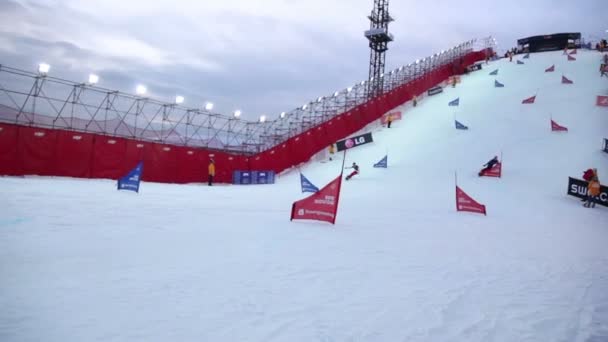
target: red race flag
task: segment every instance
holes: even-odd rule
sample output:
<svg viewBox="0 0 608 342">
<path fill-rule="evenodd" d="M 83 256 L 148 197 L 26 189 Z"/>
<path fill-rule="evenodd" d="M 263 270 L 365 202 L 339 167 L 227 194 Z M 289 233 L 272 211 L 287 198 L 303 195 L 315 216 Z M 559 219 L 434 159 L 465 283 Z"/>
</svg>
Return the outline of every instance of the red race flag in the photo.
<svg viewBox="0 0 608 342">
<path fill-rule="evenodd" d="M 522 104 L 533 104 L 535 101 L 536 96 L 537 95 L 533 96 L 522 101 Z"/>
<path fill-rule="evenodd" d="M 487 170 L 483 170 L 479 172 L 479 176 L 494 177 L 501 178 L 502 168 L 502 162 L 497 162 L 491 169 Z"/>
<path fill-rule="evenodd" d="M 483 214 L 486 215 L 486 209 L 485 205 L 483 205 L 477 202 L 469 196 L 462 190 L 456 185 L 456 205 L 457 211 L 463 211 Z"/>
<path fill-rule="evenodd" d="M 571 55 L 577 54 L 577 49 L 575 49 L 571 51 L 570 54 Z"/>
<path fill-rule="evenodd" d="M 608 107 L 608 96 L 597 96 L 596 105 L 599 106 Z"/>
<path fill-rule="evenodd" d="M 574 56 L 568 55 L 567 58 L 568 61 L 576 61 L 576 58 L 572 57 Z"/>
<path fill-rule="evenodd" d="M 573 84 L 573 81 L 569 79 L 564 76 L 562 76 L 562 80 L 561 83 L 564 84 Z"/>
<path fill-rule="evenodd" d="M 317 192 L 308 197 L 293 203 L 290 220 L 298 219 L 323 221 L 335 224 L 337 213 L 340 190 L 341 188 L 342 174 Z"/>
<path fill-rule="evenodd" d="M 546 69 L 545 68 L 545 72 L 554 72 L 555 70 L 555 65 L 552 65 L 552 66 Z"/>
<path fill-rule="evenodd" d="M 551 130 L 554 131 L 563 131 L 567 132 L 568 130 L 567 128 L 558 124 L 553 120 L 551 120 Z"/>
</svg>

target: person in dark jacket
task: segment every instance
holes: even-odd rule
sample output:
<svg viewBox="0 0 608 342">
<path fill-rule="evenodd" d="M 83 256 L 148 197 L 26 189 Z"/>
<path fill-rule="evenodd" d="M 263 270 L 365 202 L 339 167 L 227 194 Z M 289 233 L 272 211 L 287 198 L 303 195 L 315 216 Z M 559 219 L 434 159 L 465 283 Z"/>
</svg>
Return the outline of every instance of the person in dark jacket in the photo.
<svg viewBox="0 0 608 342">
<path fill-rule="evenodd" d="M 346 167 L 346 169 L 354 169 L 354 171 L 349 174 L 349 175 L 344 179 L 349 180 L 354 176 L 358 174 L 359 174 L 359 167 L 354 161 L 351 167 Z"/>
<path fill-rule="evenodd" d="M 497 156 L 494 156 L 492 159 L 482 166 L 484 166 L 484 168 L 479 172 L 479 176 L 483 175 L 483 173 L 488 171 L 492 169 L 499 161 Z"/>
</svg>

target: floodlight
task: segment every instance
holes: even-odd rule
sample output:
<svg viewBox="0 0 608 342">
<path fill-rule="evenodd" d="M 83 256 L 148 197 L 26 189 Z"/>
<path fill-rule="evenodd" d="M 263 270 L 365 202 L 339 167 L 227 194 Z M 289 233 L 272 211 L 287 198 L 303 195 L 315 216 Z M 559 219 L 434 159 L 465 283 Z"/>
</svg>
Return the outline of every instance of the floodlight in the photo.
<svg viewBox="0 0 608 342">
<path fill-rule="evenodd" d="M 366 81 L 364 80 L 365 81 L 361 81 L 360 85 L 364 85 Z"/>
<path fill-rule="evenodd" d="M 89 84 L 93 85 L 98 83 L 99 81 L 99 76 L 95 74 L 90 74 L 89 77 Z"/>
<path fill-rule="evenodd" d="M 384 73 L 383 72 L 380 76 L 380 78 L 383 78 L 384 77 Z"/>
<path fill-rule="evenodd" d="M 302 108 L 304 111 L 307 107 L 307 104 L 306 104 L 302 106 Z"/>
<path fill-rule="evenodd" d="M 175 99 L 175 103 L 178 104 L 182 104 L 184 101 L 184 97 L 182 96 L 176 96 Z"/>
<path fill-rule="evenodd" d="M 266 121 L 266 117 L 265 115 L 261 115 L 259 121 L 262 123 Z"/>
<path fill-rule="evenodd" d="M 419 64 L 420 60 L 418 59 L 414 62 L 417 64 Z"/>
<path fill-rule="evenodd" d="M 334 93 L 334 97 L 337 97 L 339 95 L 339 91 L 337 91 Z"/>
<path fill-rule="evenodd" d="M 320 102 L 325 98 L 322 96 L 318 98 L 317 101 L 318 102 Z"/>
<path fill-rule="evenodd" d="M 347 92 L 351 92 L 353 88 L 352 87 L 348 87 L 347 90 Z"/>
<path fill-rule="evenodd" d="M 146 94 L 147 90 L 147 88 L 143 85 L 137 85 L 136 89 L 136 93 L 139 95 L 143 95 Z"/>
<path fill-rule="evenodd" d="M 48 73 L 50 69 L 50 65 L 46 63 L 40 63 L 39 66 L 38 70 L 40 74 L 46 74 Z"/>
<path fill-rule="evenodd" d="M 280 116 L 281 118 L 285 118 L 286 114 L 286 112 L 281 112 Z"/>
<path fill-rule="evenodd" d="M 208 101 L 205 105 L 205 110 L 210 111 L 213 109 L 214 105 L 213 103 L 209 102 Z"/>
<path fill-rule="evenodd" d="M 235 111 L 234 112 L 234 116 L 235 118 L 239 118 L 241 115 L 241 110 L 237 110 Z"/>
</svg>

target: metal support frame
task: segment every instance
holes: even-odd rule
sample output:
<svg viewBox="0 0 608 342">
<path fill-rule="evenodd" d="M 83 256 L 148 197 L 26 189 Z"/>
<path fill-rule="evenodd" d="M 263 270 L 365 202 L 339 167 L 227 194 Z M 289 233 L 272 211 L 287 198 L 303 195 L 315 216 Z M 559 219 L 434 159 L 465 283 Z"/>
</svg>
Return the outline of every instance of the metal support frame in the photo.
<svg viewBox="0 0 608 342">
<path fill-rule="evenodd" d="M 244 154 L 253 154 L 273 147 L 307 130 L 330 120 L 336 116 L 366 102 L 369 98 L 369 89 L 379 89 L 378 96 L 417 78 L 423 77 L 433 70 L 452 63 L 475 49 L 496 48 L 495 40 L 490 37 L 466 42 L 452 48 L 384 73 L 377 74 L 378 69 L 373 70 L 377 84 L 366 80 L 326 96 L 322 96 L 288 112 L 283 117 L 271 118 L 264 122 L 246 120 L 229 115 L 184 106 L 116 91 L 89 84 L 73 82 L 47 75 L 43 75 L 0 65 L 0 122 L 87 132 L 178 145 L 206 148 Z M 376 21 L 389 15 L 387 11 L 382 14 L 378 12 L 372 14 Z M 378 4 L 388 5 L 388 1 L 376 0 Z"/>
</svg>

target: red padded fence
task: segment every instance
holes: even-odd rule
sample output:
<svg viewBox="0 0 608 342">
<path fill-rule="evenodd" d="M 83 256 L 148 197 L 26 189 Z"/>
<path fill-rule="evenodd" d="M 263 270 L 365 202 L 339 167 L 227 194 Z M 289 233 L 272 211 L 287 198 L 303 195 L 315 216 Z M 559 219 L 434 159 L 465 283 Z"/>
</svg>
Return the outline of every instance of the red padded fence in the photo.
<svg viewBox="0 0 608 342">
<path fill-rule="evenodd" d="M 471 52 L 452 65 L 446 65 L 368 102 L 357 106 L 270 149 L 249 157 L 202 149 L 138 141 L 95 134 L 61 130 L 56 130 L 0 123 L 0 175 L 35 175 L 117 179 L 125 174 L 143 160 L 144 164 L 142 179 L 146 181 L 177 183 L 206 182 L 208 175 L 208 165 L 210 157 L 214 158 L 216 165 L 216 182 L 229 183 L 235 170 L 271 170 L 277 173 L 307 161 L 315 154 L 335 142 L 360 130 L 397 106 L 408 101 L 415 95 L 419 95 L 431 87 L 442 82 L 455 73 L 461 73 L 465 67 L 485 58 L 486 51 Z"/>
</svg>

